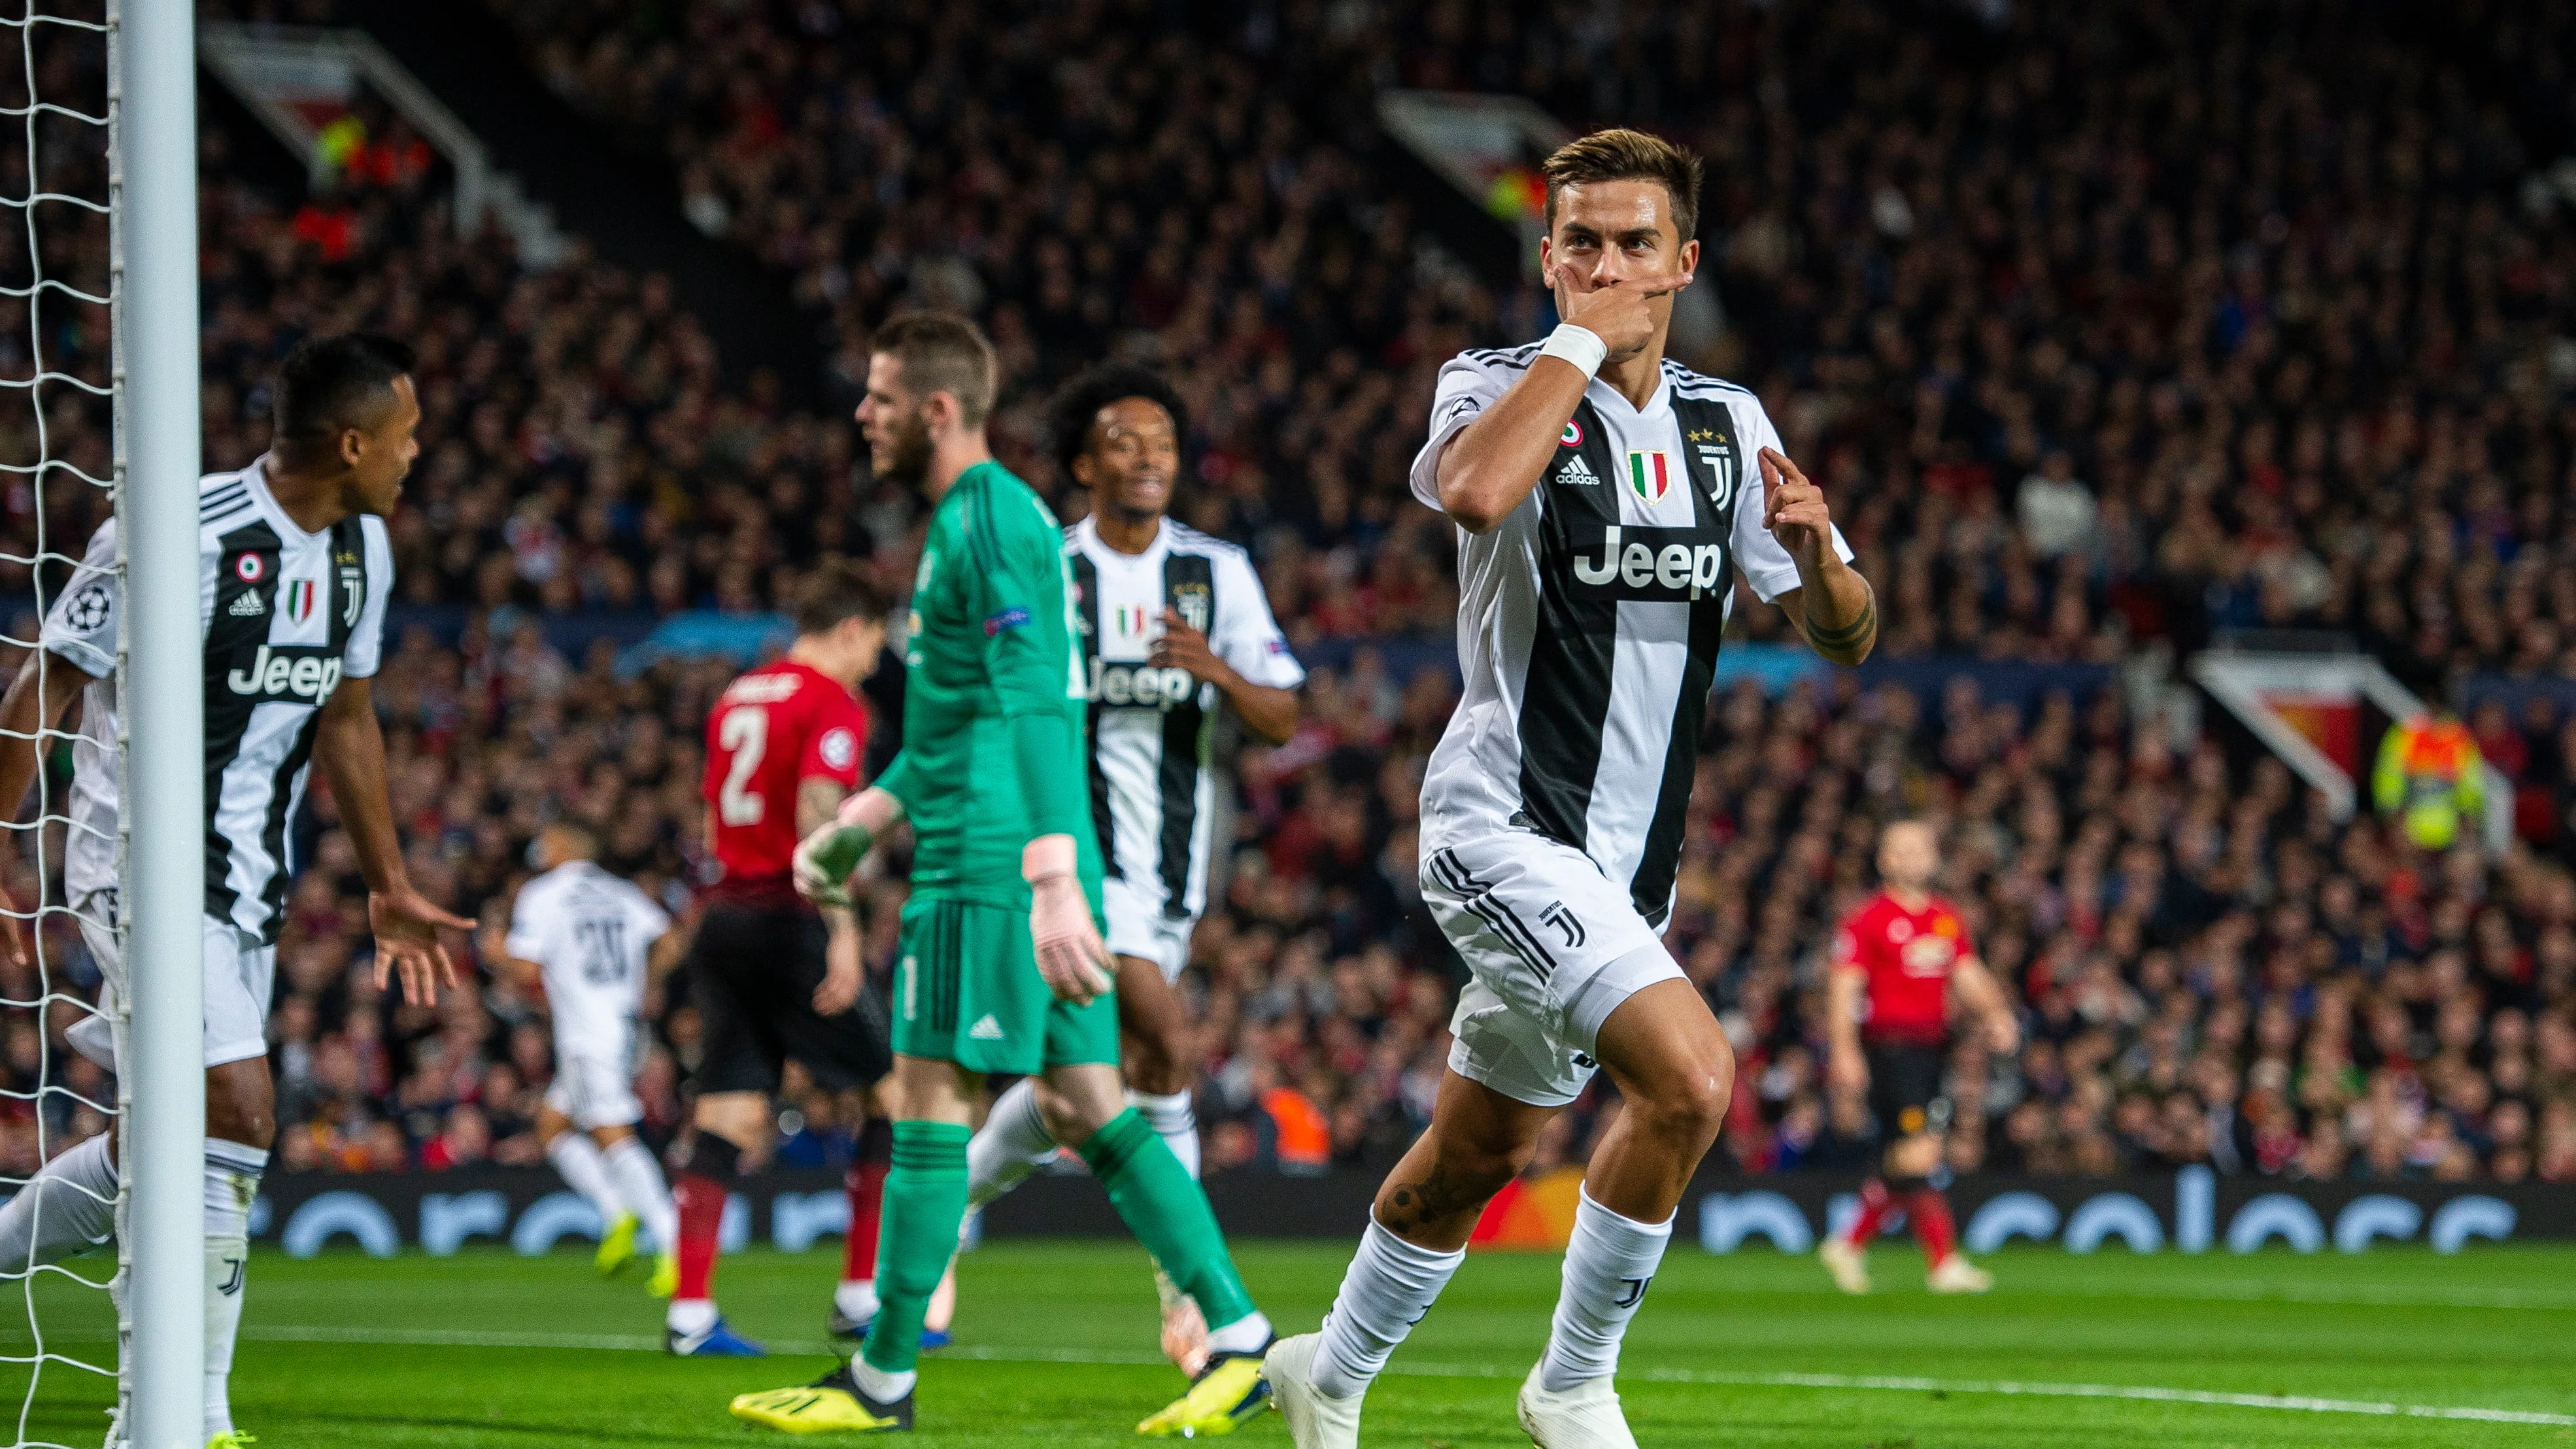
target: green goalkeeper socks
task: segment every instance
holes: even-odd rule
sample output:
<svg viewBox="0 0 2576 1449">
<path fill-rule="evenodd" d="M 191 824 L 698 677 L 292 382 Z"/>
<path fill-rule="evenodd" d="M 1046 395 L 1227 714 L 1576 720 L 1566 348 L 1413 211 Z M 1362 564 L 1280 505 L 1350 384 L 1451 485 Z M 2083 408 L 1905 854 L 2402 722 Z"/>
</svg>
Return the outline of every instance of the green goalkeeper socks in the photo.
<svg viewBox="0 0 2576 1449">
<path fill-rule="evenodd" d="M 1126 1224 L 1180 1289 L 1196 1300 L 1207 1324 L 1221 1329 L 1257 1311 L 1239 1276 L 1200 1184 L 1190 1176 L 1150 1124 L 1131 1106 L 1098 1131 L 1078 1149 Z"/>
<path fill-rule="evenodd" d="M 916 1365 L 926 1308 L 956 1248 L 968 1197 L 967 1147 L 972 1130 L 962 1125 L 913 1120 L 893 1123 L 892 1163 L 884 1182 L 876 1289 L 881 1304 L 860 1352 L 869 1366 L 888 1373 L 910 1373 Z"/>
</svg>

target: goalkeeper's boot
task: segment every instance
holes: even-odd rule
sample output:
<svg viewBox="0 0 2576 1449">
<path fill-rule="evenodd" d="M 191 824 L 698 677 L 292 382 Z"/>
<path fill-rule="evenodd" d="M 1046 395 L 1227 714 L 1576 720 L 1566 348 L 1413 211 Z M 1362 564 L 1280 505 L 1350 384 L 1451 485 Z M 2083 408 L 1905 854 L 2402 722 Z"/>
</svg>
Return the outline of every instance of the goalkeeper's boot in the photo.
<svg viewBox="0 0 2576 1449">
<path fill-rule="evenodd" d="M 641 1224 L 638 1216 L 629 1211 L 618 1215 L 608 1226 L 595 1253 L 594 1265 L 601 1277 L 612 1277 L 624 1269 L 636 1256 L 635 1245 Z"/>
<path fill-rule="evenodd" d="M 1865 1250 L 1851 1244 L 1839 1235 L 1832 1235 L 1818 1250 L 1818 1257 L 1843 1293 L 1856 1295 L 1867 1294 L 1871 1289 L 1871 1281 L 1867 1271 Z"/>
<path fill-rule="evenodd" d="M 1953 1251 L 1931 1269 L 1927 1277 L 1927 1287 L 1935 1294 L 1982 1294 L 1991 1290 L 1995 1283 L 1992 1275 L 1969 1262 L 1963 1254 Z"/>
<path fill-rule="evenodd" d="M 720 1315 L 703 1329 L 686 1333 L 666 1326 L 665 1337 L 666 1350 L 674 1356 L 756 1358 L 765 1357 L 765 1349 L 759 1344 L 740 1337 L 732 1331 L 724 1318 Z"/>
<path fill-rule="evenodd" d="M 807 1386 L 743 1394 L 734 1398 L 728 1407 L 732 1416 L 749 1424 L 789 1433 L 903 1432 L 914 1428 L 914 1396 L 910 1391 L 891 1403 L 872 1399 L 856 1381 L 847 1362 Z"/>
<path fill-rule="evenodd" d="M 1637 1449 L 1636 1442 L 1625 1421 L 1611 1375 L 1605 1374 L 1561 1394 L 1545 1390 L 1541 1380 L 1542 1365 L 1534 1365 L 1522 1386 L 1517 1401 L 1517 1420 L 1538 1449 Z"/>
<path fill-rule="evenodd" d="M 1187 1394 L 1137 1426 L 1138 1434 L 1149 1437 L 1205 1437 L 1228 1434 L 1270 1406 L 1271 1386 L 1263 1372 L 1263 1361 L 1272 1344 L 1250 1353 L 1222 1352 L 1212 1354 Z"/>
<path fill-rule="evenodd" d="M 257 1443 L 256 1437 L 236 1429 L 223 1432 L 210 1437 L 207 1442 L 206 1449 L 244 1449 Z"/>
<path fill-rule="evenodd" d="M 676 1294 L 678 1275 L 678 1265 L 675 1253 L 665 1251 L 657 1255 L 655 1266 L 646 1283 L 648 1295 L 658 1299 L 669 1299 Z"/>
<path fill-rule="evenodd" d="M 1277 1341 L 1266 1356 L 1263 1373 L 1273 1399 L 1288 1424 L 1294 1449 L 1358 1449 L 1360 1413 L 1364 1393 L 1343 1397 L 1324 1394 L 1314 1386 L 1310 1375 L 1321 1343 L 1320 1334 L 1304 1334 Z"/>
</svg>

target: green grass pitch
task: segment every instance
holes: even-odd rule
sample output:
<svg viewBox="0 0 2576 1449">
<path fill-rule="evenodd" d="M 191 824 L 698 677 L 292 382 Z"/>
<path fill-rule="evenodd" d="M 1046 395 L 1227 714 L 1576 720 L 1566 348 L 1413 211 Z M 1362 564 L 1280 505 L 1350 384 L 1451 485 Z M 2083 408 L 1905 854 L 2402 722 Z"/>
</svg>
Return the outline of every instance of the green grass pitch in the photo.
<svg viewBox="0 0 2576 1449">
<path fill-rule="evenodd" d="M 1882 1292 L 1857 1301 L 1832 1294 L 1814 1262 L 1759 1250 L 1721 1258 L 1676 1245 L 1626 1346 L 1622 1388 L 1644 1449 L 1708 1446 L 1835 1446 L 1839 1449 L 2218 1449 L 2222 1446 L 2527 1446 L 2576 1444 L 2576 1246 L 2495 1246 L 2448 1258 L 2404 1248 L 2351 1256 L 2002 1253 L 1991 1260 L 2002 1286 L 1983 1300 L 1928 1297 L 1913 1252 L 1890 1245 L 1873 1255 Z M 749 1251 L 724 1262 L 717 1287 L 737 1328 L 772 1345 L 767 1361 L 673 1361 L 657 1352 L 659 1314 L 634 1277 L 603 1284 L 575 1251 L 527 1260 L 494 1248 L 448 1258 L 256 1257 L 234 1392 L 237 1419 L 267 1449 L 313 1446 L 743 1446 L 786 1441 L 734 1424 L 723 1410 L 732 1393 L 799 1382 L 825 1369 L 820 1321 L 837 1256 Z M 922 1449 L 1132 1445 L 1132 1425 L 1181 1386 L 1153 1352 L 1155 1304 L 1143 1254 L 1130 1243 L 1017 1243 L 991 1245 L 965 1259 L 958 1348 L 927 1359 L 920 1401 Z M 1371 1394 L 1369 1449 L 1499 1449 L 1527 1444 L 1512 1423 L 1512 1392 L 1544 1340 L 1558 1266 L 1552 1255 L 1474 1257 Z M 1339 1244 L 1241 1244 L 1244 1275 L 1285 1330 L 1310 1329 L 1328 1304 L 1348 1251 Z M 103 1432 L 104 1381 L 51 1365 L 26 1422 L 28 1439 L 88 1446 Z M 96 1358 L 110 1353 L 103 1296 L 53 1281 L 36 1294 L 49 1350 Z M 27 1355 L 30 1333 L 16 1302 L 0 1308 L 0 1354 Z M 1265 1415 L 1232 1442 L 1286 1449 L 1285 1427 Z M 0 1371 L 0 1408 L 25 1399 L 26 1368 Z"/>
</svg>

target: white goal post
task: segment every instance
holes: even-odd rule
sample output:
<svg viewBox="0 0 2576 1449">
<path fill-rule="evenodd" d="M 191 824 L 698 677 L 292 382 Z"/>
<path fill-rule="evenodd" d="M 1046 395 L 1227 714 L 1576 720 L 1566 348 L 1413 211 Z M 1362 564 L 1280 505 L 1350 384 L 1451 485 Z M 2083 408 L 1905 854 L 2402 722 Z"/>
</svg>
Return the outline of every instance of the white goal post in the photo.
<svg viewBox="0 0 2576 1449">
<path fill-rule="evenodd" d="M 125 594 L 119 671 L 125 748 L 120 830 L 123 955 L 129 975 L 121 1058 L 123 1203 L 120 1391 L 127 1441 L 138 1449 L 197 1449 L 203 1442 L 204 1294 L 202 1192 L 204 1121 L 202 938 L 204 834 L 203 653 L 198 616 L 198 489 L 200 442 L 194 14 L 191 0 L 110 0 L 111 229 L 117 395 L 116 482 Z"/>
</svg>

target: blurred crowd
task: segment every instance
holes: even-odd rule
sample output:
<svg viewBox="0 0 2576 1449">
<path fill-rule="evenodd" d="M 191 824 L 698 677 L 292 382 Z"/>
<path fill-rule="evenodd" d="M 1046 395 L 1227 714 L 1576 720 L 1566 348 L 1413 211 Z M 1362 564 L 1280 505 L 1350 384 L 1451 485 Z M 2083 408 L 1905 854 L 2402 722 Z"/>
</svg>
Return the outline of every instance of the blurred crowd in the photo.
<svg viewBox="0 0 2576 1449">
<path fill-rule="evenodd" d="M 1571 125 L 1642 124 L 1693 143 L 1709 161 L 1702 229 L 1727 328 L 1690 360 L 1755 388 L 1890 596 L 1884 651 L 2099 661 L 2159 640 L 2190 651 L 2219 629 L 2343 628 L 2423 688 L 2461 670 L 2576 675 L 2576 294 L 2576 167 L 2550 169 L 2576 139 L 2576 16 L 2560 5 L 2479 0 L 2472 15 L 2317 1 L 2076 6 L 1684 3 L 1624 8 L 1275 0 L 1184 19 L 1138 0 L 961 8 L 927 3 L 513 0 L 533 65 L 561 94 L 672 156 L 692 216 L 788 270 L 855 370 L 868 326 L 890 306 L 931 299 L 987 315 L 1018 383 L 1034 386 L 1114 340 L 1185 377 L 1208 488 L 1192 520 L 1210 532 L 1264 540 L 1297 616 L 1324 632 L 1431 633 L 1447 541 L 1404 505 L 1403 475 L 1435 365 L 1469 332 L 1535 336 L 1545 299 L 1459 286 L 1407 195 L 1416 184 L 1363 122 L 1384 86 L 1524 93 Z"/>
<path fill-rule="evenodd" d="M 1228 886 L 1193 948 L 1208 1161 L 1308 1169 L 1386 1157 L 1426 1121 L 1457 977 L 1414 888 L 1415 795 L 1451 699 L 1451 536 L 1402 484 L 1442 359 L 1546 326 L 1545 298 L 1475 279 L 1361 121 L 1382 85 L 1526 90 L 1570 123 L 1643 122 L 1692 140 L 1710 159 L 1704 266 L 1725 319 L 1693 360 L 1753 386 L 1829 496 L 1887 604 L 1886 653 L 2105 663 L 2242 627 L 2343 628 L 2428 690 L 2468 672 L 2576 675 L 2576 305 L 2568 191 L 2526 186 L 2564 144 L 2568 18 L 2489 5 L 2496 54 L 2418 43 L 2382 10 L 2321 5 L 2010 7 L 2006 25 L 1872 5 L 1593 8 L 1263 4 L 1175 27 L 1115 0 L 1064 6 L 524 0 L 507 8 L 541 74 L 575 103 L 675 159 L 690 219 L 776 263 L 834 342 L 826 404 L 802 411 L 756 371 L 736 387 L 668 284 L 592 257 L 532 271 L 495 235 L 456 237 L 434 165 L 358 166 L 314 193 L 256 180 L 262 136 L 211 117 L 202 139 L 207 466 L 239 467 L 264 444 L 267 370 L 304 334 L 367 326 L 419 349 L 423 451 L 394 527 L 401 595 L 377 693 L 414 880 L 458 909 L 502 920 L 537 825 L 573 813 L 685 923 L 705 874 L 698 792 L 703 711 L 733 662 L 569 644 L 566 619 L 693 610 L 762 616 L 826 553 L 909 578 L 922 510 L 870 477 L 848 414 L 873 323 L 905 305 L 964 307 L 991 327 L 1007 374 L 996 447 L 1074 517 L 1086 500 L 1053 473 L 1037 423 L 1050 382 L 1113 350 L 1169 367 L 1192 414 L 1185 521 L 1250 545 L 1311 679 L 1297 736 L 1240 752 Z M 1736 685 L 1712 715 L 1671 941 L 1739 1047 L 1739 1095 L 1719 1151 L 1748 1172 L 1865 1161 L 1819 1089 L 1822 942 L 1864 893 L 1876 826 L 1918 812 L 1948 828 L 1945 880 L 2029 1027 L 2017 1061 L 1959 1049 L 1954 1166 L 2098 1174 L 2192 1162 L 2280 1175 L 2576 1180 L 2576 727 L 2548 703 L 2474 718 L 2482 752 L 2515 779 L 2520 833 L 2509 855 L 2424 854 L 2372 818 L 2339 825 L 2279 767 L 2129 711 L 2122 694 L 1928 697 L 1832 677 L 1773 697 Z M 432 1010 L 376 993 L 355 861 L 317 787 L 275 993 L 282 1166 L 345 1171 L 539 1161 L 530 1126 L 552 1067 L 544 1001 L 488 973 Z M 0 1175 L 99 1127 L 114 1084 L 63 1048 L 61 1002 L 0 1017 L 0 1087 L 0 1129 Z M 108 474 L 104 405 L 63 386 L 0 392 L 0 455 Z M 7 554 L 77 552 L 101 497 L 63 469 L 7 475 Z M 0 296 L 0 378 L 45 365 L 104 380 L 104 330 Z M 645 1132 L 679 1132 L 699 1037 L 684 988 L 655 985 Z M 790 1080 L 778 1156 L 829 1167 L 851 1151 L 859 1105 Z M 39 230 L 50 268 L 103 285 L 104 223 L 68 211 Z M 59 915 L 44 930 L 49 985 L 85 999 L 96 969 Z M 1550 1132 L 1544 1161 L 1580 1160 L 1610 1107 L 1598 1090 Z M 881 882 L 869 903 L 880 970 L 902 887 Z M 30 566 L 0 558 L 0 596 L 35 597 Z M 1742 638 L 1780 637 L 1772 610 L 1740 607 Z M 0 995 L 32 1001 L 35 973 L 0 964 Z M 0 228 L 0 267 L 22 279 L 25 238 Z M 10 877 L 24 900 L 46 868 L 30 847 Z M 46 184 L 84 180 L 67 135 Z M 0 192 L 24 182 L 25 156 L 0 147 Z"/>
</svg>

